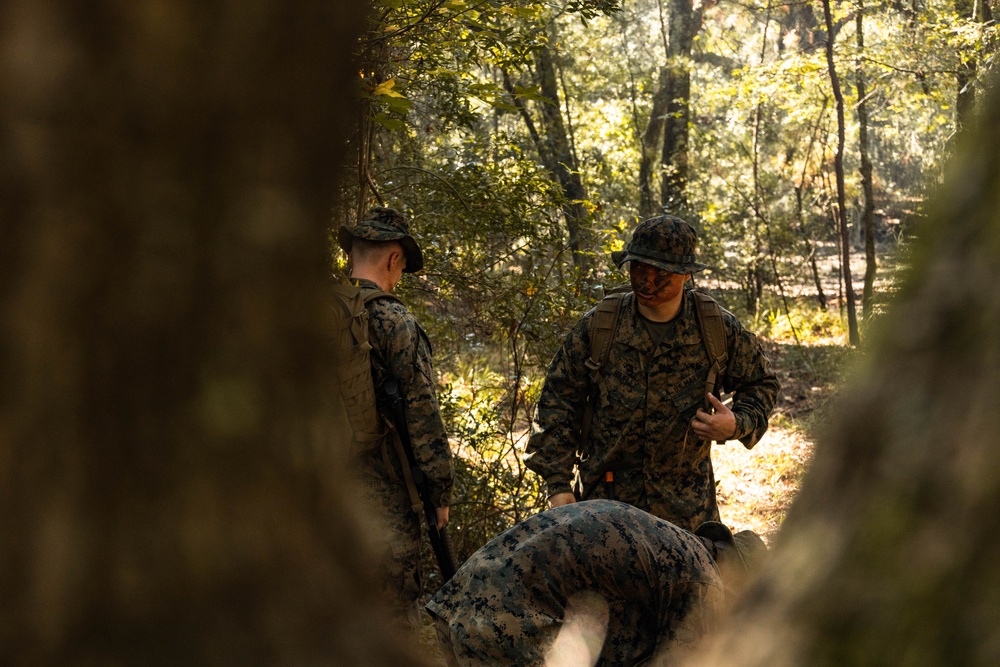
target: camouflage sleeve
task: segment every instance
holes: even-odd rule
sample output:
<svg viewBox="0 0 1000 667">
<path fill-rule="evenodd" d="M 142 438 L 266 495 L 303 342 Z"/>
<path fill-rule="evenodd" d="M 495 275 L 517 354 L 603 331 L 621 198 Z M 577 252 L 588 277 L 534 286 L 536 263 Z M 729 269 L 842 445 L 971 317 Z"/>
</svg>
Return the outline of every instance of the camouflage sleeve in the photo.
<svg viewBox="0 0 1000 667">
<path fill-rule="evenodd" d="M 436 507 L 449 506 L 453 477 L 452 456 L 436 396 L 436 385 L 431 363 L 431 350 L 426 335 L 413 316 L 400 304 L 392 304 L 395 316 L 385 320 L 388 325 L 383 338 L 387 370 L 399 383 L 401 394 L 404 398 L 408 427 L 415 458 L 429 480 L 432 488 L 432 500 Z"/>
<path fill-rule="evenodd" d="M 728 391 L 734 392 L 732 408 L 736 418 L 736 433 L 734 439 L 738 439 L 748 449 L 752 448 L 767 430 L 769 417 L 775 404 L 780 386 L 776 375 L 756 335 L 744 328 L 735 316 L 726 311 L 724 315 L 727 329 L 729 359 L 722 386 Z"/>
<path fill-rule="evenodd" d="M 550 363 L 538 403 L 524 458 L 526 466 L 546 480 L 548 496 L 572 491 L 573 470 L 588 393 L 588 371 L 584 363 L 590 355 L 590 343 L 587 323 L 591 313 L 587 314 L 570 332 Z"/>
</svg>

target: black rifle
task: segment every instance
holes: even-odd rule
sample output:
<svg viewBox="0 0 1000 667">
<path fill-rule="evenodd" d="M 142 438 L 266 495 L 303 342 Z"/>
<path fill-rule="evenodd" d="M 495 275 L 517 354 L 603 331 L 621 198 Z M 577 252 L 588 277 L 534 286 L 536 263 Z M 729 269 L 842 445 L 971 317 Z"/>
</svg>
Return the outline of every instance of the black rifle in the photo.
<svg viewBox="0 0 1000 667">
<path fill-rule="evenodd" d="M 428 529 L 429 539 L 444 582 L 450 580 L 456 572 L 447 538 L 443 528 L 438 529 L 436 508 L 430 497 L 430 484 L 425 474 L 416 462 L 406 421 L 405 406 L 400 395 L 397 380 L 388 377 L 383 386 L 383 391 L 388 400 L 389 413 L 399 437 L 406 460 L 401 463 L 409 468 L 416 491 L 422 504 Z"/>
</svg>

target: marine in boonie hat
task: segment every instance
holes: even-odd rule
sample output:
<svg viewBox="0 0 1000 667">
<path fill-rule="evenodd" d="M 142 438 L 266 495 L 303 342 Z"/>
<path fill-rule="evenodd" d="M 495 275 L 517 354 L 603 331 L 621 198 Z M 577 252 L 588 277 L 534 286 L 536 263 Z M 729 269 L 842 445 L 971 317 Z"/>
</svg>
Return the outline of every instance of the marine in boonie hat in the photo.
<svg viewBox="0 0 1000 667">
<path fill-rule="evenodd" d="M 709 267 L 696 261 L 697 234 L 692 226 L 675 216 L 662 215 L 645 220 L 635 230 L 630 241 L 624 250 L 613 252 L 611 256 L 616 265 L 620 267 L 627 261 L 639 261 L 669 272 L 679 274 L 693 274 Z"/>
<path fill-rule="evenodd" d="M 407 222 L 404 216 L 396 209 L 384 207 L 376 207 L 369 210 L 362 220 L 353 226 L 343 225 L 339 228 L 338 241 L 344 252 L 349 254 L 355 238 L 376 242 L 397 241 L 402 245 L 406 259 L 406 265 L 403 271 L 407 273 L 415 273 L 423 267 L 422 253 L 414 238 L 410 235 Z"/>
</svg>

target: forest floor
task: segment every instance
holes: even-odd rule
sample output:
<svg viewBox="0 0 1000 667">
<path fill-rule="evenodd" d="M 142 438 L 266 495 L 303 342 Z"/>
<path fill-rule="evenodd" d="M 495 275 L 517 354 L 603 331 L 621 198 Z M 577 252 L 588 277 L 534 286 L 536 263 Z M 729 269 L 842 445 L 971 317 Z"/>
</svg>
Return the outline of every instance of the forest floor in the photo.
<svg viewBox="0 0 1000 667">
<path fill-rule="evenodd" d="M 721 518 L 734 532 L 748 528 L 758 533 L 768 542 L 774 537 L 795 496 L 812 457 L 815 443 L 822 438 L 824 424 L 853 365 L 864 353 L 848 346 L 846 330 L 829 337 L 809 331 L 762 339 L 782 386 L 768 432 L 752 450 L 746 450 L 738 441 L 714 447 L 713 456 Z M 891 241 L 880 246 L 877 253 L 879 270 L 875 285 L 876 313 L 882 312 L 895 290 L 905 254 L 898 243 Z M 823 284 L 828 298 L 836 299 L 838 292 L 839 259 L 829 249 L 821 260 Z M 854 253 L 851 260 L 854 283 L 859 291 L 865 265 L 863 253 Z M 829 304 L 830 310 L 836 314 L 837 304 Z M 858 303 L 858 318 L 862 314 Z"/>
<path fill-rule="evenodd" d="M 803 345 L 765 340 L 765 347 L 782 384 L 781 392 L 767 432 L 752 450 L 747 450 L 737 441 L 714 447 L 713 456 L 721 519 L 735 531 L 752 529 L 769 542 L 779 527 L 798 489 L 812 456 L 815 440 L 821 436 L 824 418 L 834 401 L 844 373 L 857 353 L 843 345 Z"/>
</svg>

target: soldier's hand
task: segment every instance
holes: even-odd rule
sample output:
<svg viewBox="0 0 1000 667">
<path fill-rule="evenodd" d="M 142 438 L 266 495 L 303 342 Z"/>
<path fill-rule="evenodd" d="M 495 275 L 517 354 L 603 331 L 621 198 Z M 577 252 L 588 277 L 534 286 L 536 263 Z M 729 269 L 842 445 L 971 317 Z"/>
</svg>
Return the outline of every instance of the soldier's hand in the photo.
<svg viewBox="0 0 1000 667">
<path fill-rule="evenodd" d="M 569 492 L 562 493 L 559 493 L 554 495 L 549 498 L 549 507 L 553 508 L 569 504 L 576 502 L 574 494 Z"/>
<path fill-rule="evenodd" d="M 438 507 L 436 509 L 437 529 L 439 530 L 443 528 L 448 522 L 449 518 L 449 507 Z"/>
<path fill-rule="evenodd" d="M 733 411 L 712 394 L 707 394 L 708 399 L 715 411 L 712 415 L 700 408 L 691 423 L 691 427 L 697 436 L 702 440 L 713 441 L 725 441 L 732 438 L 735 434 L 736 428 L 736 420 Z"/>
</svg>

